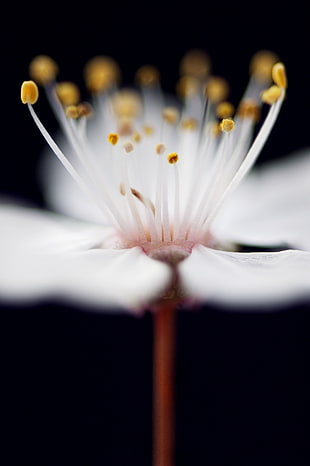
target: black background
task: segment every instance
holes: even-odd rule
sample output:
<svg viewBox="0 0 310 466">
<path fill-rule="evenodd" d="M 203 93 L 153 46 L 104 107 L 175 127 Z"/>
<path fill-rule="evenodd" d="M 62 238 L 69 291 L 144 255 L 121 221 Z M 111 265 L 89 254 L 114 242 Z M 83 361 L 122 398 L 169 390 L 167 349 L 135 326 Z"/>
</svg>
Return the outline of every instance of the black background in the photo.
<svg viewBox="0 0 310 466">
<path fill-rule="evenodd" d="M 74 80 L 82 85 L 82 68 L 87 59 L 98 53 L 112 55 L 122 66 L 124 84 L 131 84 L 136 69 L 142 64 L 153 63 L 161 70 L 163 88 L 172 92 L 178 75 L 178 63 L 183 53 L 191 47 L 203 47 L 212 57 L 214 73 L 224 75 L 232 84 L 232 99 L 237 102 L 248 80 L 248 63 L 253 52 L 266 48 L 275 51 L 287 66 L 289 83 L 288 96 L 272 134 L 261 155 L 260 163 L 309 145 L 308 114 L 309 102 L 308 31 L 308 12 L 296 2 L 286 12 L 283 5 L 273 7 L 255 3 L 183 4 L 144 3 L 76 5 L 67 11 L 63 5 L 43 4 L 38 9 L 26 4 L 18 13 L 5 10 L 2 21 L 0 48 L 2 63 L 2 91 L 0 192 L 43 204 L 37 181 L 35 167 L 45 144 L 19 99 L 20 82 L 28 78 L 28 64 L 33 56 L 42 53 L 52 55 L 61 67 L 60 78 Z M 73 307 L 46 303 L 30 309 L 0 307 L 1 383 L 0 421 L 4 432 L 1 436 L 0 463 L 4 465 L 87 466 L 151 465 L 152 318 L 148 312 L 142 319 L 126 315 L 96 314 L 78 311 Z M 207 306 L 192 312 L 180 312 L 178 316 L 177 383 L 176 466 L 249 466 L 304 466 L 308 464 L 306 429 L 308 420 L 307 411 L 308 334 L 310 326 L 307 303 L 302 303 L 278 313 L 256 314 L 237 314 Z M 57 128 L 43 99 L 36 105 L 41 117 L 52 132 Z"/>
</svg>

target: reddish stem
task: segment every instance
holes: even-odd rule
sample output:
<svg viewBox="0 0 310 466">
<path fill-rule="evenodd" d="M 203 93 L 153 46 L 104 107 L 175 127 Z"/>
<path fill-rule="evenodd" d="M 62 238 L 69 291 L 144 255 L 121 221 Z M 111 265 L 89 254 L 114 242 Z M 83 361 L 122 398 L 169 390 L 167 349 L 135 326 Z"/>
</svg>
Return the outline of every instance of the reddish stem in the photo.
<svg viewBox="0 0 310 466">
<path fill-rule="evenodd" d="M 174 462 L 174 432 L 175 428 L 174 407 L 174 376 L 175 348 L 175 304 L 171 303 L 167 303 L 157 308 L 154 313 L 153 374 L 153 466 L 173 466 Z"/>
</svg>

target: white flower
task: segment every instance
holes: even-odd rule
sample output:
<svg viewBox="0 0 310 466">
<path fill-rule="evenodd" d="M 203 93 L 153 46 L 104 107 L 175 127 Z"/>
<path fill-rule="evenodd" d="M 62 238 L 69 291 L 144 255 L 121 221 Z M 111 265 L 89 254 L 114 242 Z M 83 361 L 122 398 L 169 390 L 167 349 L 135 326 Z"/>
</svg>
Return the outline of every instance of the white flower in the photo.
<svg viewBox="0 0 310 466">
<path fill-rule="evenodd" d="M 257 54 L 252 62 L 251 79 L 234 117 L 234 110 L 227 100 L 227 83 L 221 79 L 209 76 L 209 63 L 202 51 L 193 51 L 186 56 L 181 65 L 182 76 L 178 85 L 183 102 L 181 107 L 167 102 L 160 89 L 157 71 L 150 66 L 141 68 L 137 74 L 140 92 L 118 88 L 119 70 L 114 61 L 105 57 L 97 57 L 89 62 L 85 70 L 86 84 L 94 94 L 93 111 L 88 104 L 79 104 L 79 90 L 71 83 L 55 83 L 57 66 L 49 57 L 40 56 L 33 61 L 30 68 L 32 77 L 43 85 L 66 137 L 61 149 L 51 137 L 39 119 L 32 106 L 39 94 L 33 80 L 22 85 L 22 96 L 43 136 L 66 170 L 51 157 L 45 169 L 48 177 L 47 196 L 62 215 L 7 204 L 0 207 L 0 252 L 1 256 L 0 293 L 2 299 L 24 302 L 48 297 L 68 299 L 109 309 L 141 310 L 162 298 L 216 302 L 231 306 L 277 304 L 310 296 L 310 252 L 310 202 L 308 177 L 310 160 L 305 156 L 292 161 L 277 163 L 244 179 L 255 162 L 274 124 L 285 96 L 286 82 L 284 66 L 275 62 L 273 55 L 268 52 Z M 287 245 L 287 249 L 276 252 L 237 252 L 234 245 L 239 243 L 265 245 Z M 262 100 L 271 106 L 253 141 L 253 134 Z M 271 74 L 275 83 L 265 91 L 270 84 Z"/>
</svg>

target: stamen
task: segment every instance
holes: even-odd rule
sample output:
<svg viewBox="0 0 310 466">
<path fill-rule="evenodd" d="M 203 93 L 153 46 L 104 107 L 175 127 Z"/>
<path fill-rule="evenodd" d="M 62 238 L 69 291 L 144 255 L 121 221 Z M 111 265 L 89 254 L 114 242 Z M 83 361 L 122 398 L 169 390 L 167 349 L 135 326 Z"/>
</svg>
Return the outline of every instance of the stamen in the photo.
<svg viewBox="0 0 310 466">
<path fill-rule="evenodd" d="M 87 102 L 83 102 L 77 105 L 77 107 L 79 117 L 84 117 L 89 118 L 91 115 L 92 117 L 93 111 L 92 106 Z"/>
<path fill-rule="evenodd" d="M 270 51 L 263 50 L 256 53 L 252 58 L 250 65 L 250 72 L 259 82 L 266 83 L 270 82 L 271 78 L 272 68 L 274 64 L 278 61 L 277 55 Z"/>
<path fill-rule="evenodd" d="M 145 198 L 139 191 L 133 188 L 131 188 L 131 191 L 134 196 L 143 204 L 150 209 L 153 214 L 154 216 L 155 214 L 155 207 L 151 200 Z"/>
<path fill-rule="evenodd" d="M 229 93 L 229 86 L 227 82 L 224 78 L 215 76 L 212 76 L 208 81 L 205 87 L 205 96 L 212 102 L 217 103 L 221 101 L 226 99 Z"/>
<path fill-rule="evenodd" d="M 239 105 L 237 115 L 238 113 L 238 117 L 242 118 L 248 118 L 252 119 L 255 123 L 259 121 L 260 117 L 260 109 L 256 101 L 249 99 L 245 99 L 247 100 L 242 100 Z"/>
<path fill-rule="evenodd" d="M 185 118 L 187 119 L 182 120 L 181 125 L 182 128 L 188 130 L 195 130 L 199 127 L 197 119 L 191 117 Z"/>
<path fill-rule="evenodd" d="M 123 148 L 126 153 L 129 153 L 133 151 L 134 149 L 134 145 L 129 141 L 128 141 L 123 144 Z"/>
<path fill-rule="evenodd" d="M 21 90 L 21 100 L 23 104 L 35 104 L 38 99 L 39 94 L 37 84 L 36 86 L 35 82 L 30 80 L 31 81 L 25 81 L 22 83 Z"/>
<path fill-rule="evenodd" d="M 174 152 L 169 154 L 168 153 L 167 159 L 169 163 L 170 164 L 174 164 L 178 162 L 179 158 L 178 154 Z"/>
<path fill-rule="evenodd" d="M 218 117 L 218 118 L 222 119 L 226 118 L 230 118 L 233 116 L 234 112 L 234 106 L 230 103 L 225 101 L 218 104 L 216 108 L 216 113 Z"/>
<path fill-rule="evenodd" d="M 79 114 L 78 107 L 75 105 L 70 105 L 66 107 L 65 112 L 66 116 L 69 118 L 74 119 L 78 119 L 80 115 Z"/>
<path fill-rule="evenodd" d="M 108 142 L 113 145 L 116 145 L 118 143 L 119 137 L 117 133 L 110 133 L 108 136 Z"/>
<path fill-rule="evenodd" d="M 135 131 L 132 135 L 132 139 L 135 143 L 139 143 L 141 141 L 141 137 L 140 133 L 136 132 Z"/>
<path fill-rule="evenodd" d="M 261 97 L 262 101 L 271 105 L 275 103 L 280 97 L 282 93 L 282 90 L 276 85 L 274 85 L 262 92 Z"/>
<path fill-rule="evenodd" d="M 116 115 L 120 118 L 134 118 L 139 116 L 142 112 L 142 103 L 139 94 L 133 90 L 123 89 L 115 94 L 112 99 L 112 107 Z"/>
<path fill-rule="evenodd" d="M 133 123 L 133 119 L 130 117 L 121 117 L 118 122 L 118 134 L 121 136 L 129 136 L 133 134 L 133 127 L 134 129 Z"/>
<path fill-rule="evenodd" d="M 272 77 L 274 81 L 280 88 L 285 89 L 287 88 L 287 79 L 286 74 L 285 67 L 282 62 L 281 64 L 280 62 L 274 65 L 272 69 Z"/>
<path fill-rule="evenodd" d="M 54 60 L 48 56 L 44 55 L 39 55 L 34 58 L 31 62 L 29 66 L 29 73 L 33 80 L 39 84 L 44 86 L 48 84 L 54 80 L 58 72 L 58 67 Z"/>
<path fill-rule="evenodd" d="M 86 85 L 91 93 L 98 94 L 107 90 L 111 88 L 115 83 L 119 82 L 120 78 L 120 70 L 118 65 L 112 58 L 105 56 L 96 56 L 87 62 L 84 69 L 84 74 Z"/>
<path fill-rule="evenodd" d="M 165 121 L 170 124 L 173 125 L 174 125 L 178 122 L 180 115 L 180 114 L 177 108 L 173 107 L 167 107 L 162 111 L 162 115 Z"/>
<path fill-rule="evenodd" d="M 57 96 L 59 100 L 62 104 L 64 106 L 74 105 L 78 103 L 80 99 L 80 93 L 78 88 L 74 83 L 70 82 L 61 82 L 56 85 L 55 90 Z"/>
<path fill-rule="evenodd" d="M 160 143 L 158 144 L 157 145 L 155 150 L 156 152 L 156 154 L 161 155 L 163 155 L 166 150 L 166 148 L 164 144 Z"/>
<path fill-rule="evenodd" d="M 160 74 L 158 70 L 154 66 L 150 65 L 144 65 L 137 70 L 135 78 L 136 78 L 136 82 L 140 85 L 145 86 L 154 86 L 154 85 L 159 83 L 160 78 Z"/>
<path fill-rule="evenodd" d="M 221 121 L 220 126 L 221 131 L 226 133 L 231 132 L 234 128 L 235 123 L 234 122 L 231 118 L 226 118 Z"/>
<path fill-rule="evenodd" d="M 198 93 L 199 92 L 200 84 L 197 78 L 189 76 L 182 76 L 177 83 L 176 88 L 177 94 L 182 98 L 184 98 L 192 96 Z"/>
<path fill-rule="evenodd" d="M 211 66 L 210 60 L 208 55 L 204 51 L 200 49 L 192 49 L 184 55 L 180 63 L 180 75 L 191 76 L 200 80 L 205 79 L 209 73 Z"/>
<path fill-rule="evenodd" d="M 148 136 L 152 135 L 154 131 L 154 127 L 150 125 L 143 125 L 143 129 L 144 133 Z"/>
</svg>

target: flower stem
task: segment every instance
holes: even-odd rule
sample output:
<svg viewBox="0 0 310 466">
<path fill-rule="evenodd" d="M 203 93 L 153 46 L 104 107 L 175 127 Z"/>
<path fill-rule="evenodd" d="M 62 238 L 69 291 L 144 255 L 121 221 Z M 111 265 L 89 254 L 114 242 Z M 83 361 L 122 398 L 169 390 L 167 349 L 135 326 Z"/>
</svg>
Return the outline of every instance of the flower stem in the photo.
<svg viewBox="0 0 310 466">
<path fill-rule="evenodd" d="M 157 308 L 154 313 L 153 368 L 153 466 L 173 466 L 174 462 L 174 432 L 175 428 L 174 407 L 174 378 L 175 348 L 175 316 L 176 312 L 175 305 L 172 301 L 171 303 L 166 303 Z"/>
</svg>

